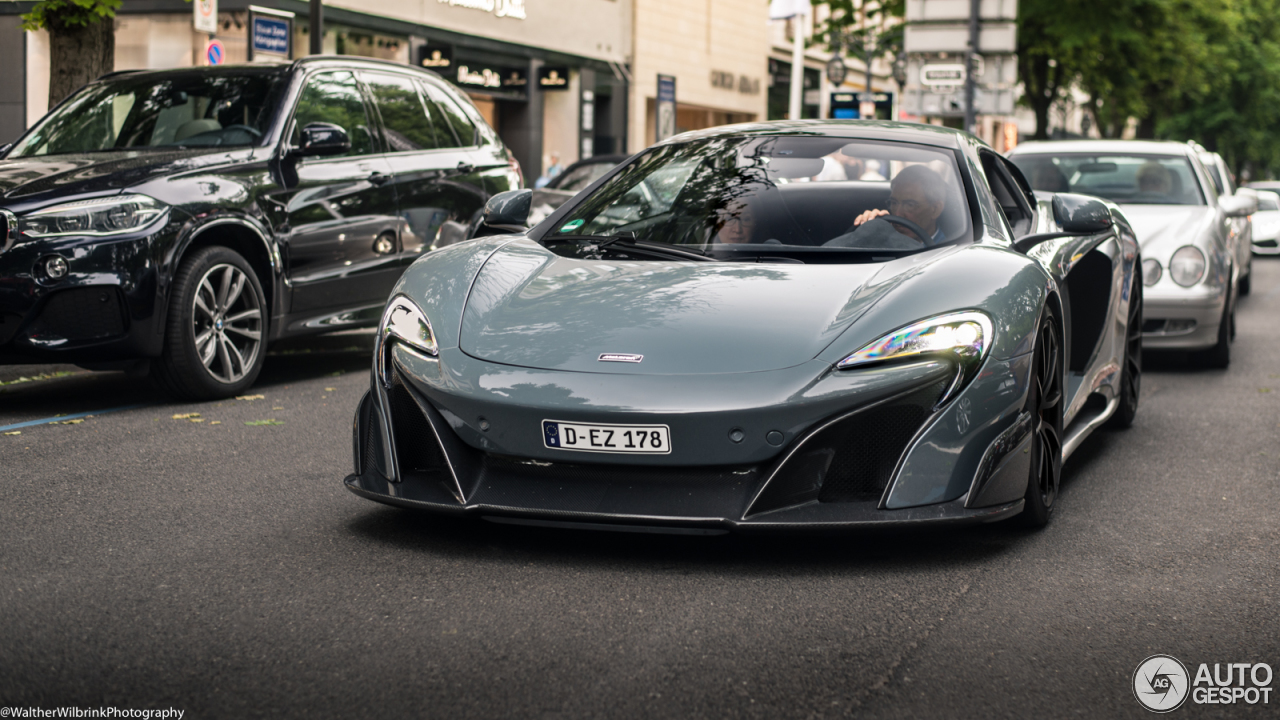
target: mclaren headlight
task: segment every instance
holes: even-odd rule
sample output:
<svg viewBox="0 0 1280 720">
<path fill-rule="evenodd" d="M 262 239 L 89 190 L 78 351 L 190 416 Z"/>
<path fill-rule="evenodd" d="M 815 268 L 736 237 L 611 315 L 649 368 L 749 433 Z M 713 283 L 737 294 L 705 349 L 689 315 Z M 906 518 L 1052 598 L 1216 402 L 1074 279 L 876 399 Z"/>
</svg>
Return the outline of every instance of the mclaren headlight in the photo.
<svg viewBox="0 0 1280 720">
<path fill-rule="evenodd" d="M 384 386 L 390 387 L 391 378 L 388 352 L 392 343 L 402 343 L 418 351 L 433 357 L 438 356 L 438 349 L 430 323 L 420 308 L 406 296 L 398 295 L 391 299 L 384 312 L 378 330 L 376 353 L 378 372 Z"/>
<path fill-rule="evenodd" d="M 129 233 L 145 229 L 156 222 L 169 207 L 149 196 L 130 194 L 61 204 L 28 213 L 18 219 L 18 228 L 21 235 L 30 238 L 38 238 L 64 236 L 106 236 Z"/>
<path fill-rule="evenodd" d="M 957 369 L 956 379 L 940 400 L 939 404 L 947 400 L 972 379 L 989 351 L 993 340 L 993 324 L 989 316 L 979 311 L 968 311 L 929 318 L 896 330 L 867 345 L 839 362 L 836 367 L 841 370 L 899 361 L 938 358 L 954 361 Z"/>
</svg>

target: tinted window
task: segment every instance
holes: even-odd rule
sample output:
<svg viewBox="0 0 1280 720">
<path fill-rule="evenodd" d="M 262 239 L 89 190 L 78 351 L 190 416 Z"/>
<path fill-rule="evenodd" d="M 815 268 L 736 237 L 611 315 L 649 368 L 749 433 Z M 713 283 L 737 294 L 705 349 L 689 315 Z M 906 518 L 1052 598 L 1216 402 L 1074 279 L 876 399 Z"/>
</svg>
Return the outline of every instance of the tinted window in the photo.
<svg viewBox="0 0 1280 720">
<path fill-rule="evenodd" d="M 383 122 L 383 128 L 389 152 L 399 152 L 432 149 L 441 146 L 440 138 L 436 129 L 428 121 L 415 83 L 408 77 L 377 74 L 367 74 L 365 78 L 370 87 Z"/>
<path fill-rule="evenodd" d="M 1280 197 L 1273 193 L 1267 192 L 1260 192 L 1258 195 L 1258 206 L 1260 211 L 1280 211 Z"/>
<path fill-rule="evenodd" d="M 1052 192 L 1068 192 L 1092 195 L 1124 204 L 1152 204 L 1205 205 L 1205 200 L 1187 157 L 1147 155 L 1065 153 L 1060 155 L 1036 154 L 1015 155 L 1011 158 L 1036 190 Z"/>
<path fill-rule="evenodd" d="M 345 71 L 315 74 L 309 78 L 300 96 L 294 116 L 292 143 L 297 147 L 301 129 L 312 123 L 320 122 L 333 124 L 343 128 L 348 134 L 351 142 L 351 150 L 348 155 L 365 155 L 374 152 L 373 136 L 363 100 L 353 73 Z"/>
<path fill-rule="evenodd" d="M 273 119 L 276 93 L 282 82 L 282 74 L 239 76 L 194 74 L 187 76 L 157 78 L 153 76 L 125 77 L 87 87 L 44 119 L 34 131 L 11 151 L 9 157 L 104 151 L 115 149 L 148 147 L 259 146 Z"/>
<path fill-rule="evenodd" d="M 728 251 L 751 244 L 756 250 L 774 248 L 882 249 L 908 252 L 971 239 L 971 221 L 954 153 L 925 146 L 835 138 L 786 136 L 782 137 L 722 137 L 654 148 L 637 158 L 578 206 L 542 241 L 579 236 L 619 236 Z"/>
<path fill-rule="evenodd" d="M 475 145 L 476 130 L 469 119 L 451 96 L 446 92 L 427 83 L 422 83 L 426 90 L 432 117 L 438 123 L 451 129 L 455 141 L 450 146 L 457 147 L 467 147 Z"/>
</svg>

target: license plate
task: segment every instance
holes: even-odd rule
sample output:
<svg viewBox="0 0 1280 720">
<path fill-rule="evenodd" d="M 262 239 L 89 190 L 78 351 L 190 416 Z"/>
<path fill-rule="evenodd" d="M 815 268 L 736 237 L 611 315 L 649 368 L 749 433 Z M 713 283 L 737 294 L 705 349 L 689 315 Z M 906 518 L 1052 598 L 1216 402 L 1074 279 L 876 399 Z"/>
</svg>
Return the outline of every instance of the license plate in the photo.
<svg viewBox="0 0 1280 720">
<path fill-rule="evenodd" d="M 588 424 L 549 420 L 544 420 L 542 424 L 544 444 L 547 448 L 592 452 L 615 453 L 665 454 L 671 452 L 670 431 L 667 425 L 644 425 Z"/>
</svg>

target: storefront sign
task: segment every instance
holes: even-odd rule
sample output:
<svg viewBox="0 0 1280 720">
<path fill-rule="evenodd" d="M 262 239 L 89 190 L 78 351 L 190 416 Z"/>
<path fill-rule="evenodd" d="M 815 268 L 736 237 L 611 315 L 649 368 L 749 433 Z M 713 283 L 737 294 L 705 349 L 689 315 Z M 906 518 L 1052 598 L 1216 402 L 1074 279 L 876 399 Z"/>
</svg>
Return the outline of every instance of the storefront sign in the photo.
<svg viewBox="0 0 1280 720">
<path fill-rule="evenodd" d="M 711 87 L 732 91 L 736 89 L 740 94 L 758 94 L 760 90 L 760 80 L 743 75 L 737 76 L 730 72 L 717 70 L 712 70 L 710 75 Z"/>
<path fill-rule="evenodd" d="M 827 64 L 825 69 L 827 79 L 833 85 L 839 86 L 843 83 L 847 75 L 847 68 L 843 61 L 840 57 L 836 56 L 831 59 Z"/>
<path fill-rule="evenodd" d="M 460 85 L 493 89 L 523 90 L 527 84 L 527 77 L 525 71 L 519 69 L 482 67 L 459 63 L 457 71 L 456 82 Z"/>
<path fill-rule="evenodd" d="M 538 87 L 545 91 L 567 90 L 569 85 L 569 67 L 541 67 L 538 72 Z"/>
<path fill-rule="evenodd" d="M 676 135 L 676 77 L 658 74 L 657 79 L 656 116 L 655 130 L 656 134 L 655 141 L 659 142 Z"/>
<path fill-rule="evenodd" d="M 290 53 L 291 34 L 290 29 L 291 22 L 287 19 L 280 18 L 255 16 L 252 23 L 252 46 L 254 53 L 264 53 L 288 57 Z"/>
<path fill-rule="evenodd" d="M 434 70 L 446 74 L 453 66 L 453 46 L 427 44 L 420 47 L 419 52 L 419 62 L 421 67 Z"/>
<path fill-rule="evenodd" d="M 894 103 L 894 93 L 888 92 L 838 92 L 830 94 L 830 110 L 832 119 L 892 119 L 892 110 Z"/>
<path fill-rule="evenodd" d="M 500 18 L 507 17 L 522 20 L 526 19 L 525 0 L 437 0 L 442 4 L 447 4 L 453 7 L 459 7 L 489 12 Z"/>
<path fill-rule="evenodd" d="M 195 0 L 193 4 L 193 24 L 196 32 L 217 33 L 217 17 L 218 13 L 217 0 Z"/>
</svg>

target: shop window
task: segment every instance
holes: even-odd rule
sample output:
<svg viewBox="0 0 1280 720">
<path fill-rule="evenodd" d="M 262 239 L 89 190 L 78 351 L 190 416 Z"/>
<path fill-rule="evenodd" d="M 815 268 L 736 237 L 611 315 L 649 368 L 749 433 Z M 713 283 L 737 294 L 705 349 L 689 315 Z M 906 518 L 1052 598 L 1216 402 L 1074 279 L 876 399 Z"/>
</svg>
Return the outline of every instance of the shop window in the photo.
<svg viewBox="0 0 1280 720">
<path fill-rule="evenodd" d="M 442 136 L 436 126 L 424 117 L 425 113 L 420 96 L 413 81 L 406 77 L 369 73 L 363 76 L 370 87 L 382 119 L 384 134 L 389 152 L 402 152 L 432 149 L 452 144 L 451 135 Z M 451 138 L 448 142 L 443 142 L 445 137 Z"/>
<path fill-rule="evenodd" d="M 353 73 L 344 71 L 317 74 L 310 77 L 301 94 L 295 111 L 292 142 L 295 146 L 299 143 L 300 129 L 314 122 L 331 123 L 343 128 L 347 133 L 352 144 L 348 156 L 366 155 L 373 153 L 373 140 L 369 122 L 361 95 Z"/>
</svg>

